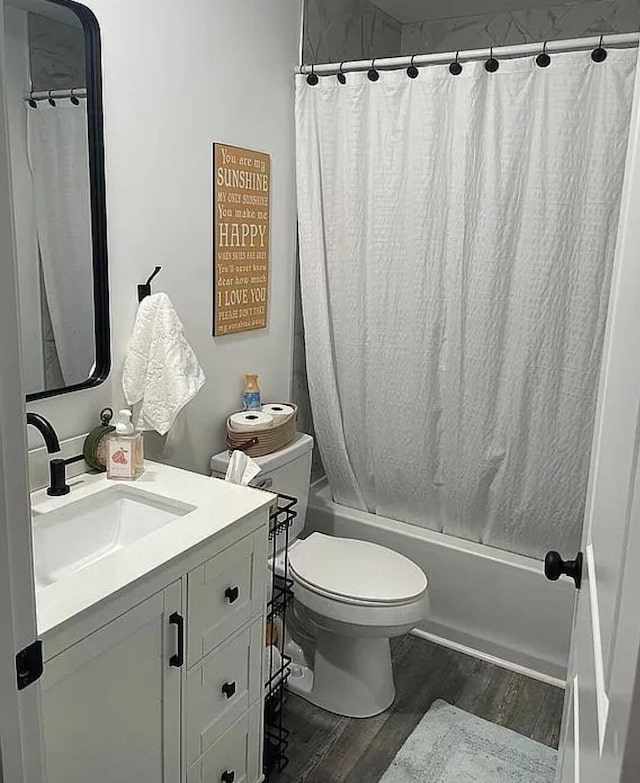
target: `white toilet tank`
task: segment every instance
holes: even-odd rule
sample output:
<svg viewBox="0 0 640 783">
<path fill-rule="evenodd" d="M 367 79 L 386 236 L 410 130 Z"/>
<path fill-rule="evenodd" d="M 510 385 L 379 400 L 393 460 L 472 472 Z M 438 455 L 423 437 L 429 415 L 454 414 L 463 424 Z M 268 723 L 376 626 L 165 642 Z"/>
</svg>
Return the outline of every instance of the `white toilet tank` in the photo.
<svg viewBox="0 0 640 783">
<path fill-rule="evenodd" d="M 261 466 L 262 470 L 251 483 L 251 486 L 295 497 L 299 500 L 295 508 L 297 515 L 289 531 L 289 544 L 299 536 L 304 526 L 309 495 L 313 437 L 303 433 L 298 433 L 293 441 L 281 450 L 265 456 L 252 459 Z M 211 476 L 224 479 L 230 456 L 226 450 L 210 457 Z"/>
</svg>

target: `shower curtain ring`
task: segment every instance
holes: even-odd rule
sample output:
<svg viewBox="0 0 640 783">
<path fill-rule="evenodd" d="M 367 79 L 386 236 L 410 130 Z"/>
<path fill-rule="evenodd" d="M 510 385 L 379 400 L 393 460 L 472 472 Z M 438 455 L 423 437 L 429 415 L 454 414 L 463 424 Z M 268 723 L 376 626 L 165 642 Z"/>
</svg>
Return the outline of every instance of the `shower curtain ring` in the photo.
<svg viewBox="0 0 640 783">
<path fill-rule="evenodd" d="M 599 63 L 603 62 L 607 57 L 607 52 L 603 45 L 603 35 L 601 35 L 598 47 L 593 50 L 591 54 L 591 57 L 594 62 Z"/>
<path fill-rule="evenodd" d="M 344 61 L 340 63 L 339 71 L 337 75 L 337 79 L 341 85 L 347 84 L 346 83 L 347 79 L 343 71 Z"/>
<path fill-rule="evenodd" d="M 80 103 L 79 99 L 74 95 L 75 88 L 71 88 L 70 95 L 70 100 L 73 105 L 78 106 Z"/>
<path fill-rule="evenodd" d="M 314 86 L 318 84 L 319 80 L 317 75 L 315 74 L 314 69 L 314 64 L 312 64 L 311 67 L 311 73 L 308 75 L 306 80 L 309 85 Z"/>
<path fill-rule="evenodd" d="M 370 68 L 367 74 L 369 80 L 373 82 L 377 81 L 379 78 L 379 72 L 375 68 L 375 59 L 372 59 Z"/>
<path fill-rule="evenodd" d="M 48 103 L 53 107 L 57 106 L 56 105 L 55 101 L 51 96 L 52 90 L 50 89 L 47 94 L 48 96 Z"/>
<path fill-rule="evenodd" d="M 31 91 L 30 94 L 29 101 L 28 99 L 28 104 L 31 108 L 36 109 L 38 106 L 37 102 L 33 97 L 33 91 Z"/>
<path fill-rule="evenodd" d="M 485 63 L 485 71 L 492 73 L 497 71 L 499 67 L 499 63 L 497 59 L 493 57 L 493 46 L 490 49 L 490 55 L 489 59 Z"/>
<path fill-rule="evenodd" d="M 449 68 L 450 73 L 455 76 L 459 75 L 463 71 L 463 66 L 459 62 L 459 51 L 457 51 L 456 56 L 454 62 L 450 63 Z"/>
<path fill-rule="evenodd" d="M 416 55 L 412 55 L 410 64 L 406 71 L 408 78 L 414 79 L 418 76 L 419 72 L 414 64 L 414 60 Z"/>
<path fill-rule="evenodd" d="M 549 65 L 551 60 L 549 56 L 546 52 L 547 42 L 545 41 L 543 45 L 543 51 L 536 58 L 536 62 L 539 67 L 545 68 Z"/>
</svg>

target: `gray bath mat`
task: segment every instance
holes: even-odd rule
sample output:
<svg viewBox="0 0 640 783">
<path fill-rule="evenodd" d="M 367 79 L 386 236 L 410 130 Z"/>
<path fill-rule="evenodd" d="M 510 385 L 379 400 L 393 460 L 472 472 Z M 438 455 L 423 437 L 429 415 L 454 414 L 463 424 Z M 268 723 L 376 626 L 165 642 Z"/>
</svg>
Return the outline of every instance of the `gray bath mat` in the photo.
<svg viewBox="0 0 640 783">
<path fill-rule="evenodd" d="M 476 717 L 441 701 L 436 701 L 401 748 L 380 782 L 381 783 L 554 783 L 557 751 L 522 736 L 514 732 Z"/>
</svg>

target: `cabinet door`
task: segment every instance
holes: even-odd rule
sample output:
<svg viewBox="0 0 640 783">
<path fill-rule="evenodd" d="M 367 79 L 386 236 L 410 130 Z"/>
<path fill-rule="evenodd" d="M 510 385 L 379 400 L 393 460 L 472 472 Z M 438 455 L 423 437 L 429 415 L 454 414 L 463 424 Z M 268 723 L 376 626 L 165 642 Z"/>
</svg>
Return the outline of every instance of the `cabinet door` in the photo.
<svg viewBox="0 0 640 783">
<path fill-rule="evenodd" d="M 176 626 L 168 621 L 173 612 L 181 612 L 181 585 L 178 581 L 47 662 L 42 680 L 42 709 L 47 783 L 122 783 L 129 781 L 175 783 L 180 779 L 180 709 L 181 669 L 170 665 L 169 659 L 177 651 Z"/>
</svg>

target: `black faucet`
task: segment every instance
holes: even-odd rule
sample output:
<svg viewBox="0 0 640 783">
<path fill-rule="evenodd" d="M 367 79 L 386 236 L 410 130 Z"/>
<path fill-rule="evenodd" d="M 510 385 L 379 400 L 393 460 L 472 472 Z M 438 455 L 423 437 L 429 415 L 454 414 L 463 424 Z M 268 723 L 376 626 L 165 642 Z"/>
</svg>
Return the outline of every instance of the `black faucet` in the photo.
<svg viewBox="0 0 640 783">
<path fill-rule="evenodd" d="M 82 454 L 66 459 L 58 458 L 50 460 L 49 464 L 50 478 L 50 484 L 47 490 L 47 494 L 51 496 L 60 496 L 70 493 L 70 488 L 66 481 L 66 466 L 79 461 L 83 459 L 83 455 Z M 48 453 L 56 453 L 60 451 L 60 446 L 59 439 L 52 425 L 47 419 L 40 415 L 35 413 L 29 412 L 27 415 L 27 424 L 36 427 L 43 437 Z"/>
<path fill-rule="evenodd" d="M 40 432 L 43 437 L 48 453 L 55 453 L 60 451 L 60 445 L 58 437 L 51 423 L 44 417 L 35 413 L 27 412 L 27 425 L 32 425 Z"/>
</svg>

